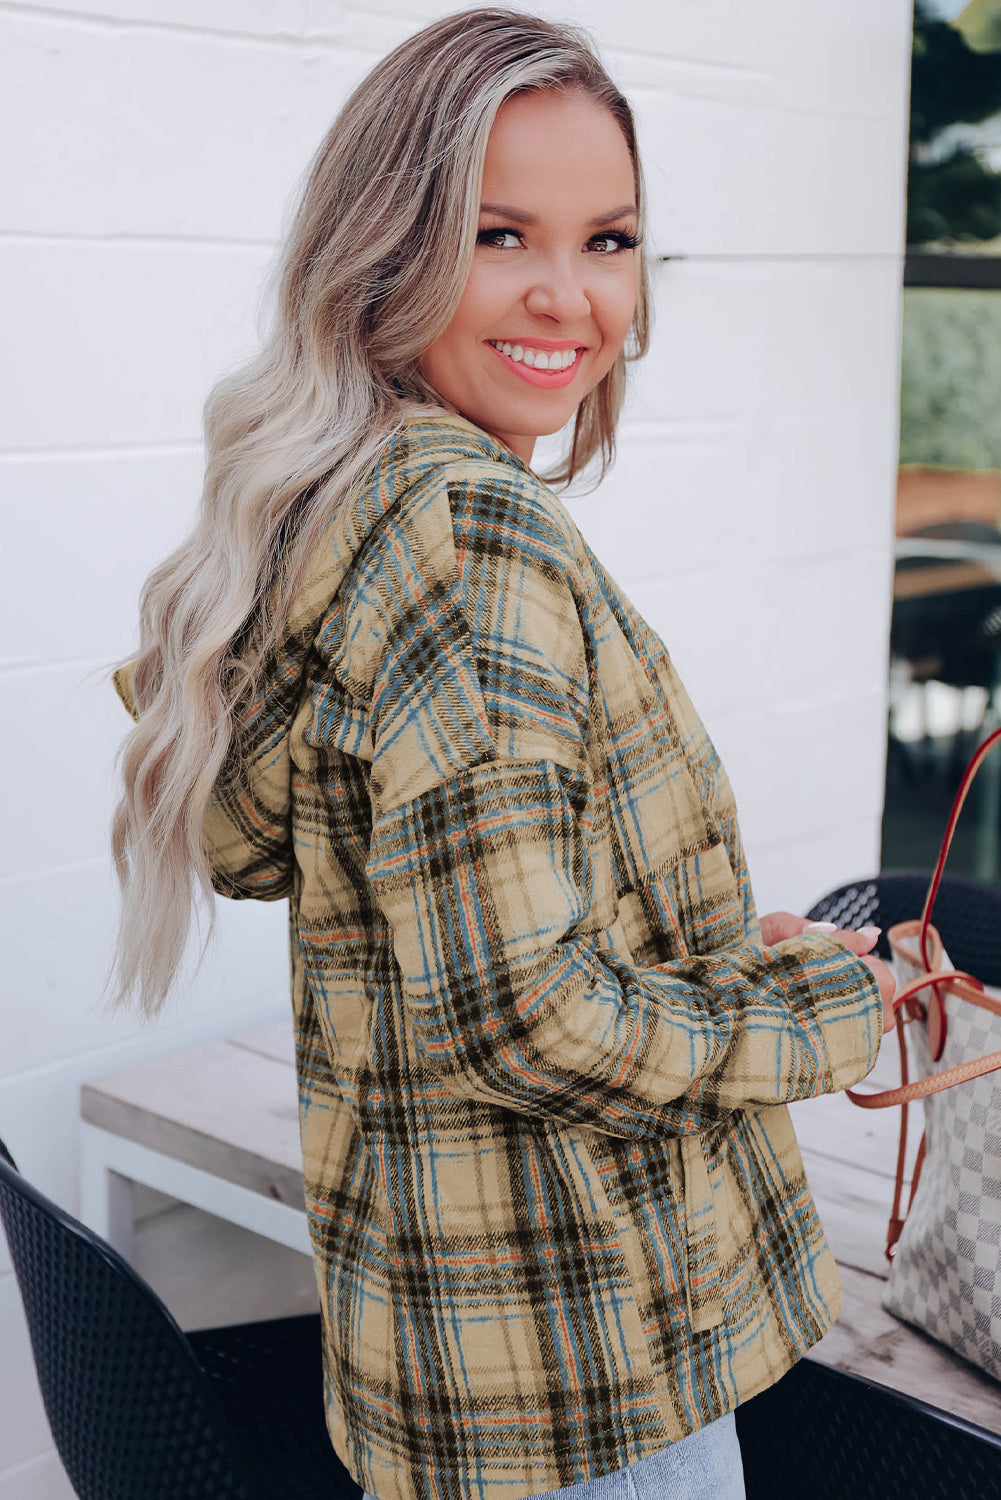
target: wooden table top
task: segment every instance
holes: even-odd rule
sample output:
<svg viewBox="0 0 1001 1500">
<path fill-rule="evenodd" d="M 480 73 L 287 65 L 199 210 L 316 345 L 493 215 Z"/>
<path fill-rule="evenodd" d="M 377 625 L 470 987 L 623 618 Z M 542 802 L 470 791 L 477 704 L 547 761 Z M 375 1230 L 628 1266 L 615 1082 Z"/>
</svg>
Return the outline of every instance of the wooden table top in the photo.
<svg viewBox="0 0 1001 1500">
<path fill-rule="evenodd" d="M 892 587 L 894 600 L 928 597 L 997 585 L 998 579 L 997 574 L 977 563 L 959 562 L 945 565 L 934 564 L 908 569 L 896 568 Z"/>
<path fill-rule="evenodd" d="M 894 600 L 901 600 L 994 586 L 1001 582 L 1001 531 L 993 527 L 961 526 L 957 528 L 941 527 L 936 530 L 955 530 L 958 534 L 949 536 L 919 534 L 899 536 L 895 541 Z"/>
<path fill-rule="evenodd" d="M 898 1390 L 1001 1435 L 1001 1384 L 924 1334 L 883 1310 L 878 1301 L 889 1270 L 883 1252 L 893 1190 L 899 1127 L 898 1109 L 863 1110 L 839 1093 L 790 1105 L 810 1185 L 844 1284 L 844 1305 L 836 1326 L 810 1352 L 810 1357 Z M 88 1122 L 301 1210 L 303 1198 L 293 1038 L 290 1021 L 281 1021 L 112 1073 L 83 1086 L 80 1111 Z M 898 1046 L 894 1032 L 885 1036 L 876 1066 L 862 1087 L 895 1087 L 899 1082 Z M 908 1180 L 922 1125 L 922 1110 L 916 1105 L 909 1120 Z"/>
<path fill-rule="evenodd" d="M 226 1180 L 304 1211 L 302 1166 L 291 1020 L 262 1026 L 224 1040 L 205 1043 L 103 1076 L 81 1086 L 81 1114 L 85 1121 Z"/>
</svg>

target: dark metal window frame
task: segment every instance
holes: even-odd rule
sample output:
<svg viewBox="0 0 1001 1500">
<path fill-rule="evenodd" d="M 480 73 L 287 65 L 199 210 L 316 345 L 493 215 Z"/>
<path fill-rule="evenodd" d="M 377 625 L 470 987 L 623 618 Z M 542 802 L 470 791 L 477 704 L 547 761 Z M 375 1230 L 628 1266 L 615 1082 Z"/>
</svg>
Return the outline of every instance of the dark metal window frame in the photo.
<svg viewBox="0 0 1001 1500">
<path fill-rule="evenodd" d="M 936 252 L 908 247 L 904 262 L 904 287 L 947 287 L 971 289 L 1001 289 L 1001 256 Z"/>
</svg>

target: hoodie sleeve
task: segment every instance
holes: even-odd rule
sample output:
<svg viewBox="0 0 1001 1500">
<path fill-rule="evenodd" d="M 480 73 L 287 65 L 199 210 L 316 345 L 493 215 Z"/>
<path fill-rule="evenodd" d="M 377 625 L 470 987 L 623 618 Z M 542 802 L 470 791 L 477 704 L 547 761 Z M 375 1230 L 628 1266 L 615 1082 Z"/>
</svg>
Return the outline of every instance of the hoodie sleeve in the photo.
<svg viewBox="0 0 1001 1500">
<path fill-rule="evenodd" d="M 737 1108 L 780 1103 L 843 1089 L 872 1069 L 881 1039 L 881 1007 L 874 977 L 843 945 L 818 935 L 766 947 L 750 942 L 650 966 L 627 962 L 609 948 L 594 914 L 596 860 L 600 854 L 604 771 L 588 726 L 597 688 L 561 538 L 526 497 L 474 485 L 453 489 L 448 502 L 399 520 L 371 565 L 384 641 L 373 697 L 373 827 L 367 876 L 390 927 L 418 1055 L 455 1094 L 627 1138 L 703 1131 Z"/>
<path fill-rule="evenodd" d="M 298 690 L 298 674 L 279 671 L 269 676 L 261 690 L 247 706 L 235 731 L 227 759 L 209 802 L 203 827 L 203 843 L 215 892 L 233 899 L 277 900 L 289 895 L 292 884 L 291 808 L 289 739 L 290 723 Z M 112 680 L 123 705 L 137 723 L 140 716 L 134 697 L 133 680 L 137 659 L 131 659 L 113 673 Z"/>
<path fill-rule="evenodd" d="M 253 700 L 234 734 L 227 760 L 210 798 L 203 827 L 203 843 L 215 892 L 232 899 L 279 900 L 291 894 L 294 863 L 291 832 L 291 802 L 290 717 L 271 717 L 266 696 Z"/>
</svg>

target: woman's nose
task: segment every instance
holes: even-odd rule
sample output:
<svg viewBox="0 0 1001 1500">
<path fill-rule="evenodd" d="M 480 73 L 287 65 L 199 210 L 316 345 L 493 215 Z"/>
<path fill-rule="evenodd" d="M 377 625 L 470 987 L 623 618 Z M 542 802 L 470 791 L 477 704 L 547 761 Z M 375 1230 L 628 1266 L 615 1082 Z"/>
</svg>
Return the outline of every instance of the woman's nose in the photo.
<svg viewBox="0 0 1001 1500">
<path fill-rule="evenodd" d="M 550 264 L 536 276 L 525 297 L 525 305 L 528 312 L 541 316 L 549 316 L 563 322 L 591 315 L 591 304 L 582 280 L 571 267 L 563 265 Z"/>
</svg>

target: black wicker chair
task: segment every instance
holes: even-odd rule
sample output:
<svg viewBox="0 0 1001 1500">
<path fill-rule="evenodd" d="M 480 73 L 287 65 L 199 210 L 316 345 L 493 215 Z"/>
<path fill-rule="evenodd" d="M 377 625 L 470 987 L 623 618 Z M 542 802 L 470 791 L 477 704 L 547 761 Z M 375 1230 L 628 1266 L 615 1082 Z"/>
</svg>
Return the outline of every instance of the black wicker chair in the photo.
<svg viewBox="0 0 1001 1500">
<path fill-rule="evenodd" d="M 79 1500 L 319 1500 L 352 1500 L 362 1494 L 333 1451 L 324 1422 L 319 1316 L 314 1314 L 184 1334 L 153 1290 L 108 1244 L 25 1182 L 0 1140 L 0 1210 L 24 1304 L 39 1382 L 55 1446 Z"/>
<path fill-rule="evenodd" d="M 876 1383 L 804 1357 L 775 1384 L 736 1408 L 736 1424 L 742 1452 L 747 1500 L 841 1500 L 876 1496 L 880 1500 L 984 1500 L 1001 1495 L 1001 1437 Z"/>
<path fill-rule="evenodd" d="M 1001 889 L 970 878 L 946 874 L 942 879 L 932 917 L 953 965 L 978 977 L 984 984 L 1001 986 Z M 809 912 L 810 919 L 834 921 L 841 927 L 856 927 L 871 923 L 883 928 L 876 952 L 889 959 L 888 929 L 896 923 L 920 917 L 930 878 L 931 871 L 889 871 L 841 886 L 819 900 Z"/>
</svg>

